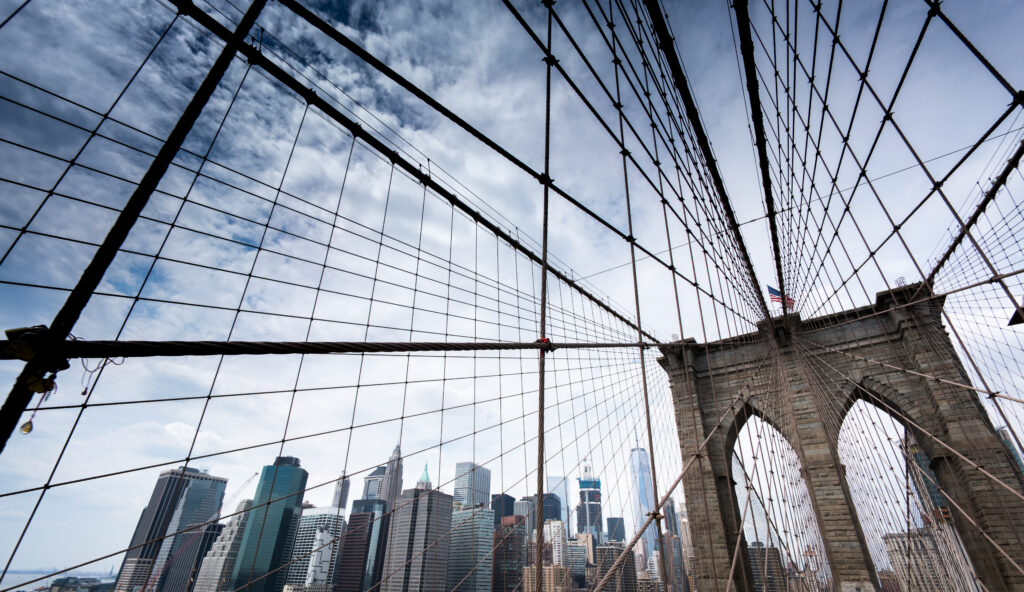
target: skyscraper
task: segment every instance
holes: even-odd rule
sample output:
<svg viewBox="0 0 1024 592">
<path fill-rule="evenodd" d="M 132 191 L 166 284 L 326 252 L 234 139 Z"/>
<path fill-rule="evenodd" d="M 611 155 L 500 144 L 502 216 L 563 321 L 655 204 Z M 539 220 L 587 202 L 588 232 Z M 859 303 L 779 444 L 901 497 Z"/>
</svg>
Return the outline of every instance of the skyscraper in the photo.
<svg viewBox="0 0 1024 592">
<path fill-rule="evenodd" d="M 525 517 L 525 524 L 527 541 L 531 539 L 533 532 L 536 527 L 536 516 L 534 512 L 535 503 L 532 496 L 528 496 L 522 498 L 514 503 L 514 514 Z"/>
<path fill-rule="evenodd" d="M 565 477 L 552 475 L 547 477 L 546 486 L 546 493 L 557 495 L 560 502 L 559 513 L 558 518 L 551 518 L 551 519 L 563 520 L 567 535 L 571 537 L 573 534 L 573 530 L 570 518 L 572 514 L 571 501 L 569 494 L 569 480 Z"/>
<path fill-rule="evenodd" d="M 211 523 L 189 532 L 187 537 L 177 549 L 166 564 L 166 568 L 161 584 L 161 589 L 170 592 L 193 592 L 197 576 L 205 557 L 216 539 L 225 527 L 223 524 Z"/>
<path fill-rule="evenodd" d="M 631 475 L 634 482 L 634 532 L 639 530 L 647 518 L 648 514 L 654 511 L 655 504 L 649 457 L 646 450 L 638 446 L 631 450 L 630 459 L 630 465 Z M 653 551 L 657 550 L 657 532 L 653 524 L 643 532 L 641 540 L 644 546 L 643 553 L 645 557 Z"/>
<path fill-rule="evenodd" d="M 385 501 L 380 499 L 364 499 L 354 501 L 347 531 L 342 540 L 341 556 L 335 577 L 335 592 L 364 592 L 378 585 L 381 578 L 386 548 L 388 527 L 390 523 Z"/>
<path fill-rule="evenodd" d="M 347 477 L 343 477 L 336 483 L 332 501 L 332 506 L 344 510 L 347 506 L 350 487 L 350 479 Z"/>
<path fill-rule="evenodd" d="M 577 589 L 586 589 L 586 571 L 588 550 L 586 544 L 576 541 L 570 541 L 568 547 L 568 564 L 570 575 Z"/>
<path fill-rule="evenodd" d="M 250 510 L 253 500 L 247 499 L 241 501 L 227 524 L 206 554 L 198 573 L 194 587 L 192 592 L 218 592 L 228 585 L 233 572 L 244 529 L 250 515 Z"/>
<path fill-rule="evenodd" d="M 403 465 L 401 456 L 400 445 L 396 445 L 391 456 L 388 461 L 383 479 L 381 483 L 381 487 L 380 498 L 386 501 L 388 511 L 394 511 L 396 501 L 402 491 L 403 483 Z"/>
<path fill-rule="evenodd" d="M 387 465 L 382 465 L 377 467 L 364 478 L 364 489 L 362 499 L 385 499 L 383 493 L 383 483 L 387 469 Z"/>
<path fill-rule="evenodd" d="M 492 550 L 494 527 L 493 511 L 485 506 L 479 505 L 453 511 L 451 520 L 452 528 L 450 538 L 447 572 L 447 590 L 458 590 L 464 592 L 491 592 L 493 559 Z"/>
<path fill-rule="evenodd" d="M 664 516 L 663 522 L 666 532 L 680 537 L 680 524 L 676 509 L 675 503 L 673 498 L 669 497 L 666 503 L 663 507 L 662 512 Z"/>
<path fill-rule="evenodd" d="M 456 475 L 454 483 L 454 501 L 467 508 L 479 505 L 487 505 L 490 500 L 490 489 L 491 471 L 479 465 L 469 461 L 456 463 Z"/>
<path fill-rule="evenodd" d="M 568 565 L 568 543 L 563 522 L 559 520 L 546 520 L 544 524 L 544 543 L 546 548 L 550 548 L 550 560 L 552 565 Z M 546 551 L 544 555 L 549 555 Z"/>
<path fill-rule="evenodd" d="M 446 575 L 450 540 L 447 535 L 451 526 L 453 497 L 433 488 L 425 465 L 424 471 L 414 489 L 405 490 L 398 498 L 391 522 L 380 590 L 384 592 L 444 592 L 446 585 Z"/>
<path fill-rule="evenodd" d="M 182 467 L 160 473 L 149 502 L 141 515 L 114 587 L 115 592 L 130 592 L 149 583 L 149 588 L 156 591 L 164 574 L 166 564 L 172 550 L 177 550 L 186 539 L 184 535 L 196 534 L 186 532 L 181 535 L 163 538 L 167 535 L 183 530 L 190 525 L 203 523 L 215 518 L 221 504 L 227 480 L 219 477 L 214 477 L 193 468 Z"/>
<path fill-rule="evenodd" d="M 224 495 L 227 479 L 209 476 L 201 473 L 208 478 L 191 478 L 186 481 L 185 489 L 178 502 L 167 528 L 167 534 L 181 532 L 179 534 L 165 538 L 162 542 L 149 580 L 151 584 L 150 588 L 158 592 L 163 589 L 163 582 L 172 566 L 180 559 L 186 561 L 182 556 L 191 547 L 205 542 L 207 546 L 206 551 L 212 543 L 210 536 L 216 538 L 220 530 L 208 531 L 204 537 L 204 523 L 217 518 Z M 175 576 L 179 579 L 189 577 L 181 571 L 189 568 L 182 566 L 175 570 Z"/>
<path fill-rule="evenodd" d="M 542 516 L 543 520 L 562 520 L 562 509 L 563 505 L 558 495 L 554 493 L 546 493 L 543 497 Z M 534 504 L 536 497 L 531 495 L 522 498 L 523 501 L 528 501 Z M 519 513 L 517 508 L 517 514 Z"/>
<path fill-rule="evenodd" d="M 912 459 L 917 468 L 911 467 L 909 476 L 914 484 L 921 510 L 928 516 L 939 522 L 951 522 L 952 517 L 945 498 L 936 485 L 938 479 L 930 467 L 930 462 L 926 453 L 913 441 L 909 433 L 904 438 L 902 445 L 904 453 Z"/>
<path fill-rule="evenodd" d="M 329 592 L 331 588 L 333 563 L 335 556 L 334 550 L 336 535 L 331 532 L 330 526 L 322 525 L 318 529 L 314 538 L 313 546 L 308 563 L 304 582 L 305 592 Z"/>
<path fill-rule="evenodd" d="M 671 577 L 676 590 L 683 592 L 689 591 L 689 584 L 686 572 L 686 565 L 681 538 L 673 533 L 665 535 L 666 546 L 670 552 L 666 554 L 666 566 L 671 572 Z"/>
<path fill-rule="evenodd" d="M 515 498 L 504 493 L 491 495 L 491 508 L 495 516 L 495 529 L 499 528 L 502 517 L 515 515 Z"/>
<path fill-rule="evenodd" d="M 278 592 L 283 588 L 288 569 L 278 569 L 291 559 L 292 546 L 299 523 L 303 496 L 308 474 L 300 465 L 299 459 L 292 457 L 277 457 L 272 465 L 264 466 L 261 473 L 250 518 L 245 528 L 231 580 L 231 589 L 247 586 L 247 592 Z"/>
<path fill-rule="evenodd" d="M 619 569 L 612 577 L 611 582 L 603 589 L 609 592 L 634 592 L 637 588 L 636 564 L 633 552 L 629 551 L 625 560 Z M 595 585 L 603 579 L 619 556 L 624 552 L 623 547 L 616 545 L 603 545 L 596 548 L 597 560 L 597 573 Z"/>
<path fill-rule="evenodd" d="M 606 519 L 608 540 L 612 542 L 625 542 L 625 531 L 623 518 L 619 517 L 609 517 Z"/>
<path fill-rule="evenodd" d="M 593 476 L 590 461 L 584 461 L 583 476 L 578 480 L 579 490 L 579 503 L 576 510 L 577 526 L 577 533 L 593 535 L 596 544 L 600 544 L 602 527 L 601 490 L 601 481 Z"/>
<path fill-rule="evenodd" d="M 783 566 L 779 550 L 774 546 L 765 547 L 764 543 L 755 540 L 748 548 L 748 556 L 753 576 L 753 588 L 767 592 L 787 592 L 786 573 Z"/>
<path fill-rule="evenodd" d="M 499 528 L 494 532 L 493 543 L 493 567 L 492 588 L 493 592 L 521 592 L 522 588 L 521 582 L 523 574 L 523 569 L 526 565 L 526 546 L 527 538 L 526 517 L 521 515 L 503 516 Z"/>
<path fill-rule="evenodd" d="M 307 573 L 314 551 L 317 547 L 316 539 L 320 530 L 326 528 L 330 535 L 331 540 L 338 540 L 344 532 L 345 524 L 341 507 L 329 507 L 306 509 L 302 512 L 294 540 L 285 584 L 300 586 L 304 585 L 307 577 Z M 331 557 L 335 555 L 336 544 L 332 542 L 327 550 Z M 333 562 L 328 563 L 329 575 L 333 575 Z"/>
</svg>

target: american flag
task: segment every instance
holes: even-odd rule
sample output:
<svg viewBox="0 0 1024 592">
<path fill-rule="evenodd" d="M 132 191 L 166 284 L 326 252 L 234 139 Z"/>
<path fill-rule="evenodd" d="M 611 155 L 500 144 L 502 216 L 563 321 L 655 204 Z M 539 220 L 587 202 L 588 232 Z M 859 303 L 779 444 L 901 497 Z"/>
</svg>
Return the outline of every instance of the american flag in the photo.
<svg viewBox="0 0 1024 592">
<path fill-rule="evenodd" d="M 782 295 L 780 291 L 770 286 L 767 286 L 771 302 L 782 304 Z M 784 308 L 787 310 L 793 310 L 795 303 L 792 298 L 786 297 L 786 304 Z"/>
</svg>

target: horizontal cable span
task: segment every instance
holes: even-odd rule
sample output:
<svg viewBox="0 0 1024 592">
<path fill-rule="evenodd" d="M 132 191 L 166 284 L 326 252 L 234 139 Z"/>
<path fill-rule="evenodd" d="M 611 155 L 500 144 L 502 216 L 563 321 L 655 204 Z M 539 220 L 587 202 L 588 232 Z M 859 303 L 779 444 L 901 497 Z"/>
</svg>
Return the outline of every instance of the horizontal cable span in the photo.
<svg viewBox="0 0 1024 592">
<path fill-rule="evenodd" d="M 446 351 L 535 350 L 618 348 L 685 347 L 684 343 L 667 344 L 652 342 L 582 342 L 553 343 L 549 341 L 521 342 L 280 342 L 232 341 L 95 341 L 71 340 L 46 348 L 43 354 L 47 356 L 69 358 L 108 358 L 225 355 L 317 354 L 360 353 L 388 353 Z M 17 342 L 0 339 L 0 359 L 19 359 L 12 351 L 19 347 Z"/>
</svg>

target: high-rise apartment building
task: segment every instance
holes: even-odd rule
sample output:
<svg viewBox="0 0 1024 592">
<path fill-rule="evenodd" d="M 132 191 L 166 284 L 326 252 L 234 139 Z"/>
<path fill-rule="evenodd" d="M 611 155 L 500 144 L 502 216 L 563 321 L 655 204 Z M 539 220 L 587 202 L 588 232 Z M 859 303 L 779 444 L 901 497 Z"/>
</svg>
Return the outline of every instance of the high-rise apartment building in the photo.
<svg viewBox="0 0 1024 592">
<path fill-rule="evenodd" d="M 197 469 L 184 467 L 160 473 L 149 501 L 140 518 L 130 543 L 131 550 L 127 552 L 114 587 L 115 592 L 132 592 L 145 586 L 152 590 L 158 590 L 167 567 L 167 562 L 173 552 L 178 550 L 186 540 L 192 540 L 197 531 L 184 532 L 175 536 L 165 536 L 216 518 L 221 505 L 227 480 L 223 478 L 212 476 Z"/>
<path fill-rule="evenodd" d="M 447 571 L 447 590 L 458 590 L 462 592 L 491 592 L 493 560 L 492 550 L 494 530 L 493 510 L 483 505 L 452 511 L 450 540 Z"/>
<path fill-rule="evenodd" d="M 365 592 L 375 588 L 380 582 L 386 550 L 387 534 L 390 518 L 386 511 L 386 502 L 381 499 L 363 499 L 354 501 L 347 530 L 343 537 L 339 563 L 335 576 L 335 592 Z"/>
<path fill-rule="evenodd" d="M 253 500 L 247 499 L 241 501 L 235 509 L 234 514 L 206 554 L 201 565 L 192 592 L 219 592 L 229 586 L 245 526 L 248 520 Z"/>
<path fill-rule="evenodd" d="M 634 532 L 638 531 L 644 523 L 650 513 L 654 511 L 655 503 L 649 456 L 645 449 L 638 446 L 631 450 L 630 459 L 630 468 L 634 491 Z M 644 531 L 641 538 L 643 545 L 643 553 L 645 557 L 657 549 L 657 530 L 653 525 Z"/>
<path fill-rule="evenodd" d="M 601 483 L 593 474 L 591 464 L 585 460 L 582 477 L 578 479 L 579 491 L 579 503 L 576 510 L 577 528 L 577 533 L 593 535 L 596 545 L 601 543 L 602 528 Z"/>
<path fill-rule="evenodd" d="M 521 592 L 523 571 L 526 564 L 526 550 L 527 538 L 526 517 L 521 515 L 504 516 L 493 536 L 493 567 L 492 588 L 493 592 Z"/>
<path fill-rule="evenodd" d="M 454 483 L 454 501 L 466 508 L 482 505 L 486 506 L 490 500 L 490 492 L 491 470 L 469 461 L 456 463 L 456 475 Z"/>
<path fill-rule="evenodd" d="M 343 511 L 340 507 L 330 507 L 303 509 L 292 547 L 292 551 L 285 583 L 296 586 L 301 586 L 305 583 L 308 569 L 315 549 L 317 549 L 316 540 L 321 529 L 326 529 L 331 536 L 331 541 L 327 550 L 331 557 L 336 556 L 337 542 L 344 532 L 345 526 Z M 333 576 L 333 561 L 328 564 L 329 576 Z"/>
<path fill-rule="evenodd" d="M 249 592 L 278 592 L 283 588 L 288 571 L 284 566 L 291 558 L 294 539 L 299 525 L 303 497 L 308 474 L 300 465 L 299 459 L 292 457 L 278 457 L 272 465 L 264 466 L 261 473 L 250 517 L 243 534 L 231 580 L 231 589 L 245 588 Z"/>
<path fill-rule="evenodd" d="M 425 465 L 424 471 L 414 489 L 405 490 L 397 499 L 391 522 L 380 590 L 384 592 L 444 592 L 446 587 L 446 576 L 450 541 L 448 534 L 451 527 L 453 497 L 433 488 Z"/>
<path fill-rule="evenodd" d="M 500 526 L 502 517 L 515 515 L 515 498 L 504 493 L 500 493 L 491 495 L 491 509 L 494 513 L 495 521 L 494 526 L 496 530 Z"/>
</svg>

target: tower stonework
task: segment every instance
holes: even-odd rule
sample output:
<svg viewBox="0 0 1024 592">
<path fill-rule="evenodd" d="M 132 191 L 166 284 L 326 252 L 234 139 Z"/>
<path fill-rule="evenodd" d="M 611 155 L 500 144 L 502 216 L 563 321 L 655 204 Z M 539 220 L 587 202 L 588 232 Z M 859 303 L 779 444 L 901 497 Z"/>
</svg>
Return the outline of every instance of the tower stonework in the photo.
<svg viewBox="0 0 1024 592">
<path fill-rule="evenodd" d="M 1013 564 L 1024 565 L 1024 479 L 978 399 L 983 395 L 959 385 L 971 383 L 940 320 L 943 300 L 917 283 L 878 294 L 874 305 L 804 321 L 794 313 L 759 323 L 758 332 L 707 344 L 687 340 L 662 347 L 660 362 L 669 376 L 684 462 L 698 456 L 683 478 L 698 591 L 752 590 L 753 578 L 745 553 L 735 554 L 736 549 L 746 549 L 734 487 L 731 458 L 737 437 L 746 420 L 755 415 L 776 428 L 797 453 L 837 592 L 879 591 L 878 580 L 838 454 L 839 426 L 854 403 L 861 398 L 889 413 L 911 433 L 927 455 L 942 491 L 949 496 L 953 523 L 979 579 L 988 590 L 1024 591 L 1024 576 Z"/>
</svg>

